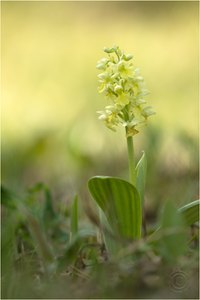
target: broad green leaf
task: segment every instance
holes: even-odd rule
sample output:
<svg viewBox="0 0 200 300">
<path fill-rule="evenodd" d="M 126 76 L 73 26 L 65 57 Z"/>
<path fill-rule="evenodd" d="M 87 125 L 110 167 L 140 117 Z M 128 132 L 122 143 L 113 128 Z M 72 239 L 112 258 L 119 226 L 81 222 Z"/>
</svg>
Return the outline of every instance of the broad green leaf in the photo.
<svg viewBox="0 0 200 300">
<path fill-rule="evenodd" d="M 190 226 L 195 223 L 198 222 L 199 222 L 199 210 L 200 200 L 196 200 L 178 209 L 178 210 L 175 208 L 177 212 L 179 220 L 181 218 L 184 225 Z M 149 241 L 155 241 L 159 239 L 162 235 L 162 228 L 163 224 L 161 224 L 161 226 L 149 237 Z"/>
<path fill-rule="evenodd" d="M 98 176 L 90 179 L 88 183 L 89 190 L 92 196 L 99 206 L 103 211 L 111 227 L 116 235 L 126 238 L 139 238 L 141 234 L 141 207 L 139 194 L 135 187 L 130 183 L 119 178 Z"/>
<path fill-rule="evenodd" d="M 74 198 L 71 210 L 71 231 L 72 235 L 76 234 L 78 230 L 78 198 L 77 194 Z"/>
<path fill-rule="evenodd" d="M 136 167 L 136 187 L 140 195 L 141 202 L 144 203 L 144 194 L 145 188 L 146 178 L 147 162 L 145 153 L 144 150 L 141 158 L 138 163 Z"/>
<path fill-rule="evenodd" d="M 104 213 L 99 206 L 99 215 L 101 224 L 103 228 L 103 239 L 107 250 L 109 254 L 114 255 L 118 253 L 122 246 L 122 245 L 121 241 L 116 240 L 116 238 L 111 227 L 110 226 L 106 217 Z"/>
<path fill-rule="evenodd" d="M 180 255 L 184 254 L 187 248 L 187 239 L 185 223 L 183 218 L 176 208 L 173 202 L 169 201 L 165 204 L 161 220 L 160 237 L 158 243 L 159 241 L 159 247 L 163 256 L 164 257 L 168 260 L 171 261 L 175 261 Z"/>
<path fill-rule="evenodd" d="M 179 211 L 183 217 L 187 225 L 191 225 L 199 221 L 199 210 L 200 200 L 196 200 L 180 208 L 179 208 L 178 212 Z"/>
</svg>

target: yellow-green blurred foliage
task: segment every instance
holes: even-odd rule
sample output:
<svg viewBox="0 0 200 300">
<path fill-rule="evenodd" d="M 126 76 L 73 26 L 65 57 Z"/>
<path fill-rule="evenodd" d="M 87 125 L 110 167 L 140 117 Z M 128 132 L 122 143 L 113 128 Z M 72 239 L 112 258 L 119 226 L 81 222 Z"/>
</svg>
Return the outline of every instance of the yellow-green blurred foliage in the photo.
<svg viewBox="0 0 200 300">
<path fill-rule="evenodd" d="M 148 127 L 134 138 L 138 151 L 151 144 L 150 156 L 155 146 L 150 142 L 145 144 L 144 140 L 152 137 L 151 129 L 161 133 L 159 137 L 162 141 L 157 148 L 153 158 L 149 157 L 150 163 L 161 155 L 162 167 L 177 172 L 177 159 L 179 168 L 185 167 L 187 171 L 194 165 L 192 152 L 195 146 L 188 152 L 185 145 L 197 139 L 198 131 L 198 2 L 54 2 L 2 2 L 2 70 L 3 102 L 2 126 L 3 140 L 3 179 L 6 183 L 29 184 L 38 180 L 54 182 L 57 177 L 59 182 L 69 182 L 73 176 L 83 176 L 88 169 L 91 176 L 106 170 L 95 161 L 107 163 L 108 175 L 117 173 L 116 158 L 121 157 L 122 164 L 121 173 L 126 170 L 125 138 L 123 130 L 113 134 L 97 119 L 96 110 L 102 109 L 107 103 L 97 92 L 97 78 L 96 61 L 103 56 L 102 47 L 117 44 L 127 52 L 134 54 L 135 65 L 139 67 L 149 90 L 148 103 L 153 106 L 157 114 L 150 119 Z M 177 132 L 187 137 L 183 145 L 176 139 Z"/>
</svg>

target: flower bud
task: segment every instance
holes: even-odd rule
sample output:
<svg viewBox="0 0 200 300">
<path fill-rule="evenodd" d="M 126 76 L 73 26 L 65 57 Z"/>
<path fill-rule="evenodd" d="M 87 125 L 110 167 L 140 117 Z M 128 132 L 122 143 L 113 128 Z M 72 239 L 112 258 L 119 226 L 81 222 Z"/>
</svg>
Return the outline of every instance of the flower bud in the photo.
<svg viewBox="0 0 200 300">
<path fill-rule="evenodd" d="M 155 114 L 155 113 L 152 108 L 151 106 L 149 106 L 145 107 L 142 111 L 142 115 L 146 118 L 148 118 L 150 116 Z"/>
<path fill-rule="evenodd" d="M 107 74 L 105 73 L 100 73 L 98 76 L 99 79 L 106 79 L 107 78 Z"/>
<path fill-rule="evenodd" d="M 131 60 L 133 57 L 133 55 L 129 54 L 124 54 L 123 57 L 124 60 L 127 61 Z"/>
<path fill-rule="evenodd" d="M 118 85 L 116 85 L 114 89 L 114 92 L 117 93 L 121 93 L 123 90 L 122 86 Z"/>
<path fill-rule="evenodd" d="M 96 68 L 101 70 L 105 70 L 106 69 L 106 65 L 109 60 L 107 58 L 103 58 L 97 62 Z"/>
<path fill-rule="evenodd" d="M 105 47 L 104 48 L 104 52 L 108 53 L 112 53 L 116 51 L 116 48 L 114 47 L 109 48 Z"/>
</svg>

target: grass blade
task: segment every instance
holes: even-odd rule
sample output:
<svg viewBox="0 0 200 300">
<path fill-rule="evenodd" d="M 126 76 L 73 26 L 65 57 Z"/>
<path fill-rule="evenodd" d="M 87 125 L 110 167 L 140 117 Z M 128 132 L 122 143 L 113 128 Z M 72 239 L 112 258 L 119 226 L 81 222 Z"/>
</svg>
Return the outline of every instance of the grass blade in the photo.
<svg viewBox="0 0 200 300">
<path fill-rule="evenodd" d="M 78 197 L 77 194 L 74 198 L 71 210 L 71 230 L 72 236 L 78 232 Z"/>
</svg>

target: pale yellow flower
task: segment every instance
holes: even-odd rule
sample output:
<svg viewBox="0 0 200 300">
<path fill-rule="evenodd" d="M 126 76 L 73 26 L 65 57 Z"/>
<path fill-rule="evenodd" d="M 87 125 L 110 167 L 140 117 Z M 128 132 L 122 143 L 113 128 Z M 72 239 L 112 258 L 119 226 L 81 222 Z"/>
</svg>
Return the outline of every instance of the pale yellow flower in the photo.
<svg viewBox="0 0 200 300">
<path fill-rule="evenodd" d="M 99 89 L 99 93 L 103 93 L 111 105 L 105 107 L 105 111 L 98 112 L 100 115 L 99 119 L 103 120 L 106 126 L 112 130 L 116 130 L 116 127 L 120 124 L 127 127 L 127 136 L 131 136 L 138 133 L 138 128 L 146 124 L 147 118 L 155 113 L 150 106 L 146 106 L 146 100 L 143 99 L 148 93 L 148 92 L 145 86 L 143 77 L 142 77 L 138 68 L 134 68 L 132 61 L 133 55 L 127 54 L 120 50 L 118 46 L 114 46 L 103 50 L 108 54 L 108 58 L 102 58 L 97 64 L 97 68 L 102 71 L 98 76 L 100 84 Z"/>
</svg>

